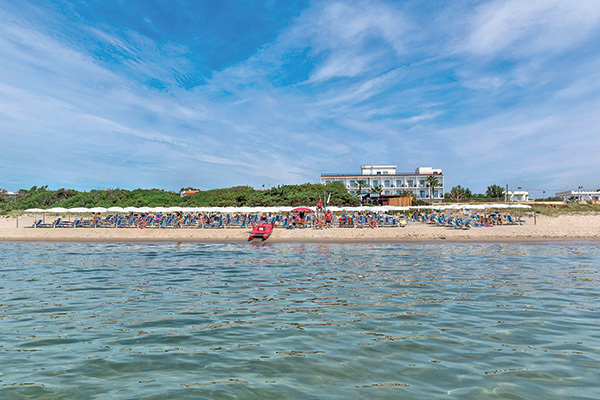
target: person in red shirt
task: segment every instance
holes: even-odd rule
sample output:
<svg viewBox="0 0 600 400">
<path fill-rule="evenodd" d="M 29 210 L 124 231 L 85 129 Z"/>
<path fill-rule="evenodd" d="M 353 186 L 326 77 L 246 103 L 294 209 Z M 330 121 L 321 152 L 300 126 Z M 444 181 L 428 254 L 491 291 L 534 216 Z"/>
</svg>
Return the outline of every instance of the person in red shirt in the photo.
<svg viewBox="0 0 600 400">
<path fill-rule="evenodd" d="M 332 215 L 330 211 L 327 211 L 326 215 L 325 213 L 325 224 L 327 227 L 331 227 L 332 225 Z"/>
<path fill-rule="evenodd" d="M 321 209 L 323 208 L 323 204 L 321 200 L 318 200 L 316 204 L 317 209 Z"/>
</svg>

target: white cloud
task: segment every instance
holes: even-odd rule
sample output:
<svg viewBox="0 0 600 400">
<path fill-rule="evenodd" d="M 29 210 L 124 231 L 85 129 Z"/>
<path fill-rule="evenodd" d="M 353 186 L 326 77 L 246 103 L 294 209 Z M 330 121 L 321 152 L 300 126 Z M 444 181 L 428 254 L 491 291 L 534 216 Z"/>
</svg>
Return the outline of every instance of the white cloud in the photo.
<svg viewBox="0 0 600 400">
<path fill-rule="evenodd" d="M 560 52 L 586 39 L 593 31 L 597 30 L 600 22 L 600 8 L 598 2 L 594 0 L 579 0 L 575 1 L 553 0 L 510 0 L 485 3 L 478 8 L 471 28 L 471 32 L 464 46 L 466 50 L 477 55 L 493 55 L 501 53 L 505 56 L 524 56 L 529 57 L 535 54 Z"/>
<path fill-rule="evenodd" d="M 211 73 L 206 83 L 185 91 L 178 82 L 194 74 L 187 47 L 178 43 L 158 42 L 132 30 L 93 25 L 72 26 L 73 32 L 80 28 L 96 46 L 91 51 L 71 36 L 44 29 L 37 30 L 0 12 L 0 49 L 4 57 L 0 67 L 0 138 L 5 146 L 0 152 L 10 158 L 12 170 L 39 184 L 46 170 L 70 179 L 105 184 L 114 176 L 121 186 L 164 185 L 174 189 L 187 185 L 274 184 L 316 181 L 321 172 L 355 170 L 361 163 L 396 162 L 402 170 L 426 164 L 444 168 L 453 174 L 447 182 L 481 181 L 498 177 L 533 179 L 542 172 L 553 179 L 574 180 L 585 164 L 598 168 L 594 149 L 600 148 L 594 107 L 598 108 L 598 62 L 583 43 L 598 26 L 597 12 L 588 8 L 590 3 L 534 2 L 486 2 L 473 11 L 460 8 L 461 21 L 474 21 L 465 37 L 463 30 L 436 37 L 441 19 L 412 14 L 393 3 L 367 2 L 319 2 L 301 12 L 272 42 L 265 43 L 245 61 Z M 19 159 L 33 156 L 31 150 L 21 145 L 29 140 L 43 146 L 45 153 L 32 165 Z M 152 88 L 143 83 L 153 77 L 166 84 L 166 91 Z M 99 59 L 98 47 L 117 59 L 112 64 Z M 578 57 L 550 57 L 568 49 L 582 52 Z M 509 65 L 495 66 L 497 59 L 522 57 Z M 448 52 L 457 36 L 462 39 L 461 51 Z"/>
<path fill-rule="evenodd" d="M 600 168 L 600 160 L 597 156 L 597 151 L 600 147 L 600 118 L 596 111 L 600 106 L 597 100 L 592 103 L 565 107 L 551 101 L 543 106 L 525 107 L 500 113 L 480 120 L 440 131 L 439 135 L 449 142 L 448 152 L 453 154 L 458 163 L 455 167 L 463 182 L 482 185 L 487 181 L 489 185 L 495 180 L 502 180 L 520 185 L 524 182 L 537 182 L 536 186 L 550 189 L 567 187 L 575 181 L 591 184 L 595 177 L 588 172 Z M 588 171 L 582 174 L 586 166 Z"/>
</svg>

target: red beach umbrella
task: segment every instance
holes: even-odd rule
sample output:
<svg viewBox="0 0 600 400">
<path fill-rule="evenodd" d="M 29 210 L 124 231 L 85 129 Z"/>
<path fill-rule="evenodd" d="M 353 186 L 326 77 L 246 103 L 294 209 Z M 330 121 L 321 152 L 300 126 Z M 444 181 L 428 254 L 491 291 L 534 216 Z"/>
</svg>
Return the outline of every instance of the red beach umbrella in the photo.
<svg viewBox="0 0 600 400">
<path fill-rule="evenodd" d="M 292 209 L 291 212 L 315 212 L 311 209 L 306 207 L 299 207 Z"/>
</svg>

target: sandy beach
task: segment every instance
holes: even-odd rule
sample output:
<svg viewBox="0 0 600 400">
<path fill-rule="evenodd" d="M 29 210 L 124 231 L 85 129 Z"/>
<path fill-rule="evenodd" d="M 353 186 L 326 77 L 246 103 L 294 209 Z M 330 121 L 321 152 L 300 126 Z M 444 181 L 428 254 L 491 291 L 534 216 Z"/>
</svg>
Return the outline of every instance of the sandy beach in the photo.
<svg viewBox="0 0 600 400">
<path fill-rule="evenodd" d="M 412 223 L 403 228 L 336 228 L 317 230 L 309 228 L 289 230 L 276 228 L 267 242 L 427 242 L 431 241 L 484 242 L 570 241 L 575 240 L 600 241 L 600 215 L 564 215 L 556 217 L 537 216 L 535 223 L 532 217 L 525 217 L 526 224 L 473 228 L 465 230 L 428 224 Z M 0 241 L 70 241 L 93 242 L 246 242 L 251 230 L 240 228 L 208 229 L 185 228 L 181 229 L 170 228 L 164 229 L 108 228 L 31 228 L 34 217 L 24 216 L 18 218 L 18 229 L 16 218 L 0 217 Z"/>
</svg>

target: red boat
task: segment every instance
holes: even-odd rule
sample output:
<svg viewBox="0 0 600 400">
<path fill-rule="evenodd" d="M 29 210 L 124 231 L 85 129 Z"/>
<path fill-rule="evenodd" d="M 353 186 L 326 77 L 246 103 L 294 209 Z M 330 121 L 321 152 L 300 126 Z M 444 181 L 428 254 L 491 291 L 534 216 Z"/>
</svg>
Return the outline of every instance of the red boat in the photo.
<svg viewBox="0 0 600 400">
<path fill-rule="evenodd" d="M 255 225 L 252 223 L 253 228 L 247 241 L 250 241 L 256 238 L 261 238 L 263 242 L 269 237 L 275 225 L 275 222 L 266 223 L 268 222 L 262 222 Z"/>
</svg>

